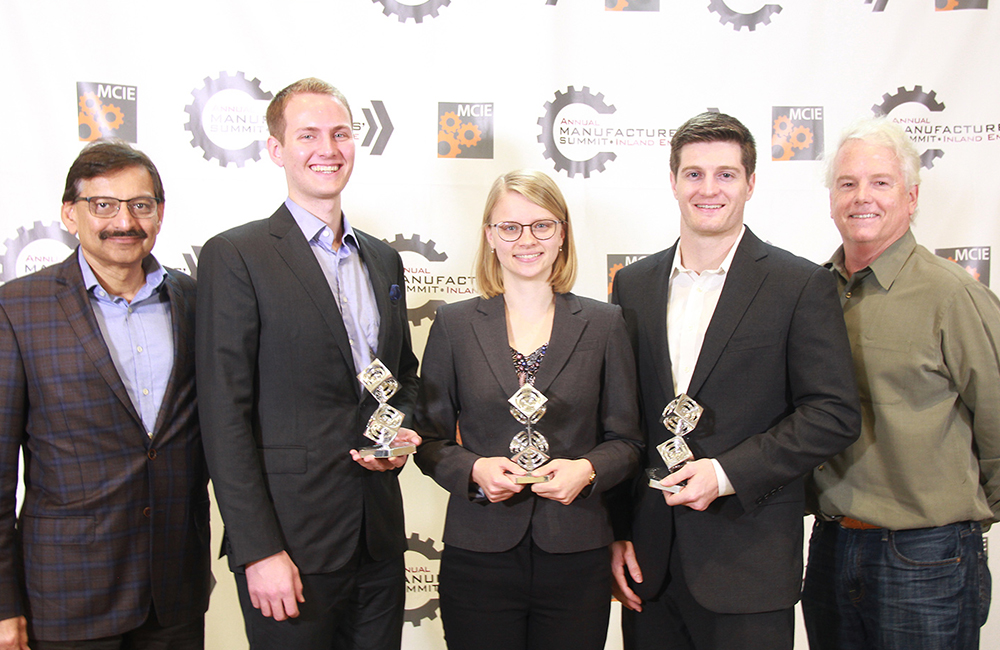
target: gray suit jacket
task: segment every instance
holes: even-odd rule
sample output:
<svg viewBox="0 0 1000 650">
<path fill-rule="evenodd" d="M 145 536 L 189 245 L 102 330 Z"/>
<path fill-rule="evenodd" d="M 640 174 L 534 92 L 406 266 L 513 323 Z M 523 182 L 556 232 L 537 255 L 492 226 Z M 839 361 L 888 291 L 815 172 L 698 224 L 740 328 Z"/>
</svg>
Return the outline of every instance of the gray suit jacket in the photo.
<svg viewBox="0 0 1000 650">
<path fill-rule="evenodd" d="M 718 498 L 704 512 L 666 505 L 660 492 L 637 480 L 630 504 L 621 506 L 618 537 L 632 537 L 645 582 L 633 588 L 644 599 L 655 597 L 666 586 L 670 554 L 679 552 L 690 592 L 701 605 L 718 613 L 751 613 L 789 608 L 798 600 L 802 573 L 804 474 L 854 441 L 860 433 L 860 414 L 850 350 L 835 285 L 826 269 L 762 242 L 748 229 L 739 244 L 687 391 L 705 410 L 698 427 L 686 437 L 696 457 L 717 458 L 734 486 L 735 495 Z M 658 415 L 674 396 L 666 323 L 669 276 L 676 245 L 628 266 L 616 275 L 612 300 L 622 307 L 637 358 L 648 466 L 664 466 L 654 447 L 668 437 Z"/>
<path fill-rule="evenodd" d="M 508 551 L 522 539 L 530 524 L 534 540 L 541 549 L 553 553 L 577 552 L 607 546 L 613 539 L 603 493 L 636 472 L 642 451 L 637 413 L 635 369 L 619 308 L 566 293 L 557 297 L 551 340 L 533 385 L 548 398 L 548 411 L 536 426 L 549 441 L 551 458 L 587 458 L 593 464 L 597 477 L 592 489 L 567 506 L 535 495 L 528 489 L 499 504 L 472 500 L 470 480 L 473 463 L 480 457 L 510 456 L 509 442 L 523 427 L 511 415 L 507 400 L 520 387 L 509 349 L 503 297 L 473 299 L 439 307 L 423 357 L 421 393 L 415 422 L 424 440 L 415 458 L 419 467 L 451 493 L 443 542 L 468 550 L 486 552 Z M 461 445 L 456 440 L 456 425 L 461 429 Z"/>
<path fill-rule="evenodd" d="M 199 315 L 197 323 L 197 377 L 205 452 L 226 530 L 225 551 L 234 570 L 285 549 L 302 573 L 329 573 L 345 565 L 352 555 L 363 532 L 369 553 L 379 561 L 405 550 L 402 503 L 396 472 L 372 472 L 352 461 L 348 450 L 372 444 L 362 433 L 377 403 L 359 384 L 345 326 L 327 281 L 304 236 L 284 204 L 268 219 L 249 223 L 211 238 L 199 255 Z M 377 354 L 403 386 L 391 403 L 409 414 L 416 394 L 416 359 L 411 351 L 401 259 L 387 244 L 356 230 L 362 258 L 371 279 L 381 320 Z"/>
</svg>

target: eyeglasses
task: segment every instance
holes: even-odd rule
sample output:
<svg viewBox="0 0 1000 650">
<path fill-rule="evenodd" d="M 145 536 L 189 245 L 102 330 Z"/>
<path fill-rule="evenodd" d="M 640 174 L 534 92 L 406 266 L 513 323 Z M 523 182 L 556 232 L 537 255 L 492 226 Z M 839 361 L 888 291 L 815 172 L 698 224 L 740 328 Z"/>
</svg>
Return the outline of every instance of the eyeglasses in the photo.
<svg viewBox="0 0 1000 650">
<path fill-rule="evenodd" d="M 90 213 L 96 218 L 113 218 L 118 214 L 122 203 L 127 204 L 129 213 L 136 219 L 147 219 L 156 215 L 158 204 L 162 201 L 152 197 L 137 197 L 125 200 L 112 197 L 80 197 L 73 202 L 84 201 L 88 202 Z"/>
<path fill-rule="evenodd" d="M 552 238 L 557 230 L 557 225 L 565 222 L 560 220 L 544 219 L 528 224 L 523 224 L 515 222 L 502 222 L 494 224 L 487 224 L 491 227 L 495 228 L 498 235 L 503 241 L 510 242 L 516 242 L 522 235 L 524 227 L 529 227 L 533 236 L 536 240 L 544 241 Z"/>
</svg>

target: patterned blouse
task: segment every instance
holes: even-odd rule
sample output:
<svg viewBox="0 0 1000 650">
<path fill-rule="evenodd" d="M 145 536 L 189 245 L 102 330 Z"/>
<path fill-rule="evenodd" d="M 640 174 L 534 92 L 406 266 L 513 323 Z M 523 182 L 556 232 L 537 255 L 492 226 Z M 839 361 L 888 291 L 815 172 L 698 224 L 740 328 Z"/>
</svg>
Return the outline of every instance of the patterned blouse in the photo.
<svg viewBox="0 0 1000 650">
<path fill-rule="evenodd" d="M 527 383 L 533 385 L 535 380 L 535 376 L 547 350 L 548 343 L 545 343 L 533 352 L 528 355 L 524 355 L 513 348 L 510 348 L 512 360 L 519 379 L 519 385 L 522 386 Z"/>
</svg>

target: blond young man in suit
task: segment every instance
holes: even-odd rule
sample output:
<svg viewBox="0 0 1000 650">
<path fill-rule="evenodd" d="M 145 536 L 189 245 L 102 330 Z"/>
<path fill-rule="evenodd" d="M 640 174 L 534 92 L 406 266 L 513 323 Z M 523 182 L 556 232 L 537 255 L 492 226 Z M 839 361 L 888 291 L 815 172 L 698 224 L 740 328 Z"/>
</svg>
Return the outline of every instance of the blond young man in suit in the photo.
<svg viewBox="0 0 1000 650">
<path fill-rule="evenodd" d="M 85 147 L 68 171 L 61 216 L 68 230 L 80 238 L 80 247 L 65 261 L 0 287 L 0 496 L 0 648 L 41 650 L 169 647 L 196 650 L 203 647 L 204 618 L 210 591 L 208 479 L 201 446 L 194 388 L 194 280 L 160 265 L 151 254 L 164 215 L 164 192 L 158 172 L 149 158 L 121 141 L 99 141 Z M 14 507 L 19 451 L 24 453 L 25 501 L 15 527 Z"/>
</svg>

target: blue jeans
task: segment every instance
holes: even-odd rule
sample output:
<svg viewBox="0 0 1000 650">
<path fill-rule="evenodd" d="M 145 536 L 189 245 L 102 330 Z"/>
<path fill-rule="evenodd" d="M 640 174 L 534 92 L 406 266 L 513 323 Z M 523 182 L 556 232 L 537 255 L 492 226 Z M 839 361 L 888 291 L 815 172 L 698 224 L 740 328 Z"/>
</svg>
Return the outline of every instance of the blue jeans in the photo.
<svg viewBox="0 0 1000 650">
<path fill-rule="evenodd" d="M 981 528 L 977 522 L 963 522 L 935 528 L 895 531 L 885 529 L 848 530 L 836 523 L 817 520 L 812 533 L 802 603 L 810 650 L 975 650 L 979 648 L 979 628 L 985 621 L 989 610 L 991 582 Z"/>
</svg>

